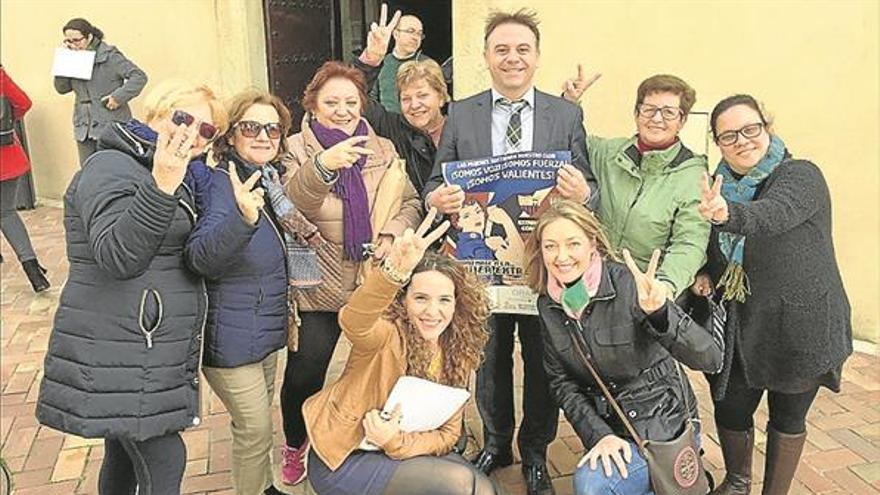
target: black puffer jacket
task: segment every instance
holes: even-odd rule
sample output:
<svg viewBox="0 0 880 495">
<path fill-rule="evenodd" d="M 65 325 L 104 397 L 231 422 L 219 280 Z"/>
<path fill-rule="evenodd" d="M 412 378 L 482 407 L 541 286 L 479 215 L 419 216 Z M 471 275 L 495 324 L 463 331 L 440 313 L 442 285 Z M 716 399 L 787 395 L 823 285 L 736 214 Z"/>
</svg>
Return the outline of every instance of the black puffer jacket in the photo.
<svg viewBox="0 0 880 495">
<path fill-rule="evenodd" d="M 664 309 L 667 319 L 667 328 L 662 333 L 655 329 L 638 305 L 634 279 L 625 265 L 607 260 L 603 266 L 602 278 L 597 292 L 578 321 L 569 317 L 559 305 L 546 295 L 539 297 L 538 308 L 542 322 L 545 344 L 544 362 L 552 393 L 586 448 L 591 448 L 603 437 L 610 434 L 628 438 L 625 428 L 584 365 L 573 345 L 580 345 L 630 420 L 638 434 L 647 440 L 666 441 L 681 433 L 687 418 L 697 418 L 696 400 L 687 378 L 676 370 L 676 359 L 693 369 L 716 372 L 722 363 L 722 348 L 709 332 L 695 322 L 673 303 L 668 302 Z M 690 411 L 686 413 L 683 392 L 685 388 Z"/>
<path fill-rule="evenodd" d="M 141 440 L 180 430 L 199 423 L 199 391 L 198 374 L 202 332 L 206 309 L 206 297 L 202 279 L 184 267 L 184 245 L 196 221 L 189 191 L 182 185 L 173 197 L 159 190 L 151 174 L 153 146 L 116 124 L 103 134 L 99 144 L 104 150 L 94 153 L 72 180 L 64 199 L 67 254 L 70 263 L 69 278 L 62 292 L 49 343 L 36 413 L 41 424 L 83 437 L 124 437 Z"/>
</svg>

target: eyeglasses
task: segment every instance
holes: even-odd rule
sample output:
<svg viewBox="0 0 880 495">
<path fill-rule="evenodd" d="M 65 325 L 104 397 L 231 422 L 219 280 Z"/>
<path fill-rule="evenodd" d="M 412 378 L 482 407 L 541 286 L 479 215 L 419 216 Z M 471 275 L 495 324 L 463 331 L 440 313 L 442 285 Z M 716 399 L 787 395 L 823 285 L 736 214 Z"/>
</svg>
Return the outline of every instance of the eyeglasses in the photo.
<svg viewBox="0 0 880 495">
<path fill-rule="evenodd" d="M 425 35 L 423 31 L 421 31 L 410 28 L 405 30 L 399 29 L 395 29 L 395 31 L 419 38 L 420 40 L 424 40 L 425 39 Z"/>
<path fill-rule="evenodd" d="M 254 121 L 239 121 L 235 126 L 244 137 L 249 138 L 257 138 L 260 134 L 262 130 L 266 130 L 266 134 L 269 139 L 278 139 L 282 137 L 282 128 L 280 123 L 268 123 L 264 124 Z"/>
<path fill-rule="evenodd" d="M 764 123 L 753 123 L 745 126 L 737 130 L 731 130 L 722 133 L 715 138 L 716 143 L 721 146 L 730 146 L 735 144 L 738 140 L 740 135 L 747 139 L 755 138 L 761 135 L 764 129 L 765 125 Z"/>
<path fill-rule="evenodd" d="M 87 38 L 83 37 L 78 37 L 80 38 L 71 38 L 69 39 L 65 38 L 62 42 L 66 45 L 72 45 L 77 44 L 85 40 Z"/>
<path fill-rule="evenodd" d="M 182 110 L 175 110 L 172 115 L 172 122 L 178 126 L 182 124 L 188 127 L 192 125 L 196 118 L 190 114 Z M 198 132 L 201 137 L 209 141 L 213 141 L 217 137 L 219 130 L 213 125 L 202 121 L 199 125 Z"/>
<path fill-rule="evenodd" d="M 653 119 L 655 115 L 659 112 L 663 120 L 668 121 L 676 120 L 682 116 L 683 112 L 680 108 L 668 106 L 659 107 L 649 104 L 641 104 L 637 106 L 637 111 L 640 116 L 646 119 Z"/>
</svg>

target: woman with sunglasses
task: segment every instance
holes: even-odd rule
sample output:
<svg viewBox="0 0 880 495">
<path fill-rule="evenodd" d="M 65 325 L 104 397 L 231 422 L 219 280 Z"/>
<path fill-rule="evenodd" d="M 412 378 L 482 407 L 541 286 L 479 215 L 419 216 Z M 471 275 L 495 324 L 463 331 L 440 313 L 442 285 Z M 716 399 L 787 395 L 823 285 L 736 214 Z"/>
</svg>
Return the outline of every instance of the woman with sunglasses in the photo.
<svg viewBox="0 0 880 495">
<path fill-rule="evenodd" d="M 113 122 L 124 122 L 132 118 L 128 102 L 140 94 L 147 82 L 147 75 L 125 56 L 118 48 L 103 41 L 104 33 L 85 19 L 75 18 L 67 22 L 62 29 L 65 48 L 72 50 L 90 50 L 96 52 L 91 78 L 87 80 L 64 77 L 54 77 L 55 90 L 62 95 L 73 91 L 76 97 L 73 116 L 74 134 L 77 144 L 81 167 L 87 158 L 96 151 L 98 138 L 106 127 Z"/>
<path fill-rule="evenodd" d="M 837 264 L 832 240 L 831 203 L 828 187 L 820 169 L 808 160 L 794 158 L 780 137 L 774 134 L 758 102 L 750 95 L 735 95 L 718 102 L 711 114 L 711 130 L 722 155 L 713 184 L 705 176 L 699 213 L 712 224 L 706 274 L 699 276 L 692 290 L 701 295 L 713 295 L 727 309 L 726 354 L 721 374 L 708 376 L 715 404 L 715 418 L 727 473 L 724 481 L 713 494 L 749 494 L 754 440 L 754 413 L 766 390 L 769 408 L 763 489 L 765 495 L 787 494 L 806 439 L 806 417 L 820 386 L 839 393 L 843 363 L 852 351 L 850 307 Z"/>
<path fill-rule="evenodd" d="M 706 157 L 695 154 L 684 145 L 679 135 L 696 100 L 695 90 L 683 80 L 673 75 L 655 75 L 641 82 L 638 88 L 633 115 L 637 132 L 635 136 L 607 139 L 589 135 L 588 146 L 590 162 L 601 190 L 613 191 L 613 194 L 601 194 L 597 211 L 613 248 L 617 250 L 628 248 L 639 268 L 645 269 L 655 248 L 661 248 L 661 260 L 656 277 L 665 284 L 671 297 L 679 297 L 692 284 L 694 276 L 705 262 L 705 247 L 708 241 L 709 227 L 701 217 L 697 209 L 700 200 L 698 184 L 707 169 Z M 579 67 L 579 76 L 566 83 L 566 98 L 576 101 L 598 76 L 588 81 Z"/>
<path fill-rule="evenodd" d="M 100 151 L 73 178 L 65 196 L 66 245 L 70 267 L 68 279 L 62 291 L 49 343 L 35 416 L 43 425 L 81 437 L 104 438 L 104 455 L 98 481 L 100 495 L 132 494 L 149 495 L 178 494 L 186 463 L 186 450 L 179 431 L 200 424 L 199 377 L 201 338 L 207 303 L 202 277 L 186 268 L 183 247 L 196 222 L 193 197 L 185 181 L 191 157 L 202 154 L 210 141 L 205 135 L 210 128 L 225 130 L 226 112 L 211 90 L 204 86 L 177 84 L 157 87 L 146 99 L 147 122 L 113 123 L 99 140 Z M 192 118 L 191 125 L 177 124 L 171 117 L 181 111 Z"/>
<path fill-rule="evenodd" d="M 251 90 L 235 95 L 227 105 L 231 127 L 214 144 L 214 153 L 220 164 L 211 171 L 211 184 L 202 215 L 187 244 L 187 260 L 194 270 L 205 277 L 208 291 L 208 311 L 204 337 L 203 371 L 207 380 L 230 414 L 232 434 L 232 471 L 235 493 L 242 495 L 280 494 L 273 484 L 271 453 L 273 441 L 272 405 L 278 352 L 287 343 L 287 299 L 288 281 L 280 217 L 290 213 L 290 203 L 264 202 L 264 191 L 274 191 L 283 198 L 278 158 L 288 150 L 285 137 L 291 126 L 291 114 L 278 97 L 261 91 Z"/>
<path fill-rule="evenodd" d="M 287 195 L 326 242 L 316 250 L 324 282 L 314 289 L 299 291 L 295 295 L 300 317 L 297 349 L 289 349 L 281 400 L 286 442 L 283 452 L 282 480 L 290 485 L 298 483 L 305 478 L 305 455 L 309 448 L 301 409 L 304 401 L 322 388 L 329 363 L 341 331 L 338 321 L 338 313 L 373 262 L 383 259 L 395 237 L 418 224 L 422 214 L 420 201 L 391 142 L 376 135 L 361 113 L 366 101 L 365 84 L 362 73 L 350 65 L 330 60 L 318 70 L 304 92 L 303 105 L 307 112 L 302 122 L 302 131 L 287 139 L 291 151 L 286 161 L 291 177 L 286 186 Z"/>
</svg>

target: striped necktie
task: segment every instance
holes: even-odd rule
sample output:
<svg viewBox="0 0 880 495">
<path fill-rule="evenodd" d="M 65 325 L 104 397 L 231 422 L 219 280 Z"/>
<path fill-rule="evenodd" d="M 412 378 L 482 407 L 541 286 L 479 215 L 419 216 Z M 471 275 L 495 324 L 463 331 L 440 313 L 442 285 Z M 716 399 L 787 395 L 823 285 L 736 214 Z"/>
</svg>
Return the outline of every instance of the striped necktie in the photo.
<svg viewBox="0 0 880 495">
<path fill-rule="evenodd" d="M 510 116 L 505 136 L 506 152 L 514 152 L 519 151 L 522 143 L 522 137 L 521 114 L 528 102 L 524 100 L 519 100 L 513 101 L 506 98 L 501 98 L 497 100 L 498 105 L 507 110 Z"/>
</svg>

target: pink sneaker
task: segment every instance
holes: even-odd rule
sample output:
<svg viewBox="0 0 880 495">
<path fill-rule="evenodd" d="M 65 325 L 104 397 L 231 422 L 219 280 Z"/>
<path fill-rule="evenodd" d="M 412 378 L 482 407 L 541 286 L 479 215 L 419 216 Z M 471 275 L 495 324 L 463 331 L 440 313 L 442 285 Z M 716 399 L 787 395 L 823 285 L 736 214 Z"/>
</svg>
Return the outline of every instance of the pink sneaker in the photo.
<svg viewBox="0 0 880 495">
<path fill-rule="evenodd" d="M 300 483 L 306 478 L 307 472 L 307 457 L 309 446 L 309 442 L 308 439 L 298 448 L 293 448 L 286 445 L 282 446 L 282 458 L 281 479 L 284 484 L 289 485 L 295 485 Z"/>
</svg>

